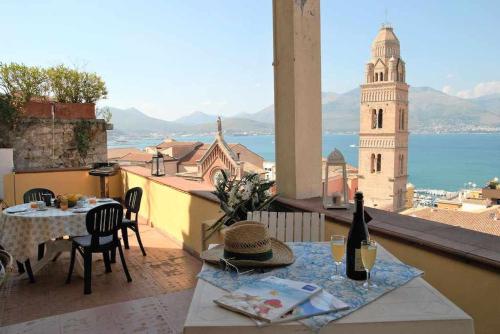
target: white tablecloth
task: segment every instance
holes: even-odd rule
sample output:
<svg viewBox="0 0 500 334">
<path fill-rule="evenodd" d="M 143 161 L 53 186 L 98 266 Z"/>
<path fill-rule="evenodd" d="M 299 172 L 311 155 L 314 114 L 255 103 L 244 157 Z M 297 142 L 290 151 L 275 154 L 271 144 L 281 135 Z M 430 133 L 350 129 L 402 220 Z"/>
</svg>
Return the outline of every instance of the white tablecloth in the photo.
<svg viewBox="0 0 500 334">
<path fill-rule="evenodd" d="M 37 258 L 37 253 L 38 245 L 49 240 L 65 236 L 78 236 L 88 234 L 85 222 L 86 213 L 74 213 L 72 208 L 66 211 L 54 208 L 49 208 L 45 211 L 33 211 L 29 209 L 25 212 L 17 213 L 8 213 L 4 210 L 0 215 L 0 244 L 18 261 L 23 262 L 29 258 Z M 30 204 L 23 204 L 12 208 L 28 208 Z M 106 203 L 98 203 L 98 205 Z"/>
</svg>

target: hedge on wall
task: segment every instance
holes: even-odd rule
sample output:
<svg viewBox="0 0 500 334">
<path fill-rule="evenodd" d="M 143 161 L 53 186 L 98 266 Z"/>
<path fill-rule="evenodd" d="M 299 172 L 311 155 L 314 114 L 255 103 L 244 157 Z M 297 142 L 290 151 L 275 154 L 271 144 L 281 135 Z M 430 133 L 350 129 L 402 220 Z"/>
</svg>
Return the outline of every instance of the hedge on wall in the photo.
<svg viewBox="0 0 500 334">
<path fill-rule="evenodd" d="M 22 107 L 33 98 L 49 99 L 50 98 L 57 102 L 68 103 L 96 103 L 98 100 L 106 98 L 108 94 L 105 83 L 100 76 L 95 73 L 81 71 L 69 68 L 63 65 L 47 68 L 43 68 L 15 63 L 0 63 L 0 96 L 2 96 L 2 103 L 6 102 L 17 112 L 11 115 L 11 120 L 15 120 L 19 113 L 22 112 Z M 2 112 L 0 115 L 4 121 L 8 121 L 7 114 Z"/>
</svg>

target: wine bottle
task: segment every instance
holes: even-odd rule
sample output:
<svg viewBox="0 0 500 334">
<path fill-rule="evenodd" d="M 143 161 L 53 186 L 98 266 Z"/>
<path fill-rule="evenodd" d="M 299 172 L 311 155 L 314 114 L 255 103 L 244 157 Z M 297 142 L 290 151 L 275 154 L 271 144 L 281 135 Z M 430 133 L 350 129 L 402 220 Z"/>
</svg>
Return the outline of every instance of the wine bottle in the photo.
<svg viewBox="0 0 500 334">
<path fill-rule="evenodd" d="M 354 280 L 366 280 L 366 272 L 361 259 L 361 241 L 369 239 L 369 234 L 364 214 L 363 192 L 356 192 L 355 197 L 355 211 L 353 215 L 353 220 L 348 235 L 346 249 L 346 276 Z"/>
</svg>

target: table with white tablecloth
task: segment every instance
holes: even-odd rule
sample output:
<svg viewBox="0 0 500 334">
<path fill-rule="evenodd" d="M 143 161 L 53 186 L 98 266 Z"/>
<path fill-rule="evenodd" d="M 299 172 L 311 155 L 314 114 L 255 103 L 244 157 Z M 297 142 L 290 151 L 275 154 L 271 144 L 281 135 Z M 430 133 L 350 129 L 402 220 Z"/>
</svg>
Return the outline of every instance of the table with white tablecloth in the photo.
<svg viewBox="0 0 500 334">
<path fill-rule="evenodd" d="M 86 212 L 93 207 L 109 203 L 118 203 L 110 200 L 101 202 L 83 209 L 69 209 L 65 211 L 52 207 L 47 208 L 43 211 L 30 209 L 29 204 L 23 204 L 7 209 L 0 213 L 0 244 L 12 255 L 14 259 L 20 262 L 24 262 L 28 259 L 37 259 L 37 254 L 38 244 L 47 243 L 47 253 L 43 260 L 39 261 L 33 268 L 33 272 L 35 272 L 45 265 L 50 259 L 53 254 L 70 249 L 70 241 L 64 240 L 58 243 L 53 240 L 67 236 L 79 236 L 88 234 L 86 227 Z"/>
</svg>

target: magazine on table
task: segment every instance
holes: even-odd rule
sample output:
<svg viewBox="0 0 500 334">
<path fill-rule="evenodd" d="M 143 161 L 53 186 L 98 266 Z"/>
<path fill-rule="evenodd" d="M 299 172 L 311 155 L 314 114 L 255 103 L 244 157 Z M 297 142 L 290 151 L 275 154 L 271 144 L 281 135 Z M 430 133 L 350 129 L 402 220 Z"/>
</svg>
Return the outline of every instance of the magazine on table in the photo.
<svg viewBox="0 0 500 334">
<path fill-rule="evenodd" d="M 279 277 L 271 276 L 250 283 L 229 294 L 219 298 L 213 301 L 220 306 L 231 310 L 265 322 L 272 322 L 278 320 L 292 309 L 308 300 L 313 296 L 319 293 L 322 289 L 318 286 L 314 284 L 278 278 Z"/>
<path fill-rule="evenodd" d="M 271 324 L 287 322 L 308 318 L 310 317 L 348 309 L 350 307 L 345 303 L 324 290 L 323 290 L 312 297 L 308 300 L 289 311 L 278 319 L 272 321 L 271 323 L 258 320 L 255 320 L 258 326 L 265 326 Z"/>
</svg>

